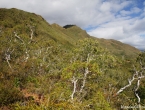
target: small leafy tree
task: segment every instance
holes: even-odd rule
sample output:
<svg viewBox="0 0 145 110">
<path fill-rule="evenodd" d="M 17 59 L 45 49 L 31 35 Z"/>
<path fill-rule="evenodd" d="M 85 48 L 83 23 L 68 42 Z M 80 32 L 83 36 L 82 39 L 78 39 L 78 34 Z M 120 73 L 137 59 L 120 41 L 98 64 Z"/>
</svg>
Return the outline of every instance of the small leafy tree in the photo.
<svg viewBox="0 0 145 110">
<path fill-rule="evenodd" d="M 131 86 L 133 86 L 132 90 L 134 93 L 137 99 L 137 104 L 139 105 L 139 109 L 141 110 L 141 104 L 140 106 L 141 100 L 142 99 L 144 99 L 144 94 L 143 96 L 144 90 L 144 88 L 140 88 L 141 84 L 142 84 L 141 82 L 145 77 L 145 52 L 144 52 L 140 54 L 139 55 L 137 58 L 136 63 L 137 64 L 133 65 L 133 68 L 132 73 L 133 71 L 132 78 L 130 79 L 128 79 L 128 84 L 121 88 L 117 93 L 117 95 L 124 91 L 126 89 Z"/>
</svg>

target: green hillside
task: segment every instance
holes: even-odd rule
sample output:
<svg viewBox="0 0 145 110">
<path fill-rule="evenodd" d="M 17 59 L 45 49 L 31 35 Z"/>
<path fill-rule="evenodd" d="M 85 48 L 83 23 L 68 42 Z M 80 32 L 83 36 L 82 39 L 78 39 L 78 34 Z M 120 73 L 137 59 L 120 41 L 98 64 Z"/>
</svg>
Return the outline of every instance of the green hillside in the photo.
<svg viewBox="0 0 145 110">
<path fill-rule="evenodd" d="M 136 48 L 131 46 L 127 44 L 125 44 L 121 42 L 111 39 L 110 40 L 108 39 L 109 40 L 103 39 L 97 39 L 102 47 L 103 47 L 109 50 L 109 51 L 117 56 L 127 58 L 133 58 L 137 56 L 138 54 L 139 52 L 140 54 L 140 50 L 136 49 Z"/>
<path fill-rule="evenodd" d="M 66 35 L 64 36 L 67 36 L 67 39 L 73 44 L 75 44 L 78 40 L 86 38 L 90 38 L 92 37 L 88 35 L 85 30 L 83 30 L 77 26 L 75 25 L 72 26 L 68 28 L 64 28 L 56 24 L 52 24 L 52 28 L 53 26 L 56 30 L 57 28 L 57 31 L 62 33 Z"/>
<path fill-rule="evenodd" d="M 86 31 L 75 25 L 67 25 L 63 27 L 56 24 L 50 24 L 39 15 L 12 8 L 14 9 L 0 9 L 0 109 L 5 110 L 69 110 L 115 110 L 121 109 L 121 105 L 127 106 L 132 105 L 138 105 L 137 99 L 134 93 L 138 94 L 141 100 L 139 104 L 144 105 L 145 97 L 145 87 L 143 78 L 145 61 L 145 53 L 140 53 L 140 51 L 126 44 L 124 44 L 118 41 L 101 39 L 89 36 Z M 129 83 L 127 79 L 132 78 L 133 74 L 135 77 L 131 84 L 127 89 L 120 89 Z M 137 82 L 141 82 L 141 86 L 136 88 Z"/>
<path fill-rule="evenodd" d="M 19 35 L 20 36 L 30 37 L 31 35 L 31 26 L 33 29 L 34 38 L 33 40 L 37 38 L 37 40 L 44 39 L 50 39 L 60 43 L 69 47 L 73 45 L 79 40 L 84 38 L 88 38 L 92 37 L 90 36 L 83 30 L 75 25 L 73 25 L 70 27 L 68 26 L 69 28 L 64 28 L 56 24 L 53 24 L 51 25 L 43 19 L 40 15 L 35 15 L 37 14 L 27 12 L 20 10 L 14 9 L 14 8 L 12 9 L 0 9 L 0 21 L 2 30 L 5 29 L 10 33 L 12 33 L 16 31 Z M 118 41 L 113 40 L 99 39 L 97 38 L 99 42 L 102 46 L 106 48 L 114 54 L 117 55 L 124 55 L 128 57 L 133 56 L 134 56 L 139 53 L 139 50 L 135 49 L 135 48 L 128 45 L 122 43 Z"/>
<path fill-rule="evenodd" d="M 62 28 L 58 28 L 56 25 L 56 28 L 53 24 L 52 26 L 47 22 L 40 16 L 33 13 L 25 12 L 21 10 L 13 9 L 0 9 L 0 22 L 2 30 L 6 30 L 10 33 L 12 33 L 16 31 L 19 36 L 21 36 L 25 38 L 28 37 L 30 38 L 31 34 L 31 28 L 33 31 L 33 41 L 35 41 L 35 42 L 43 39 L 43 41 L 50 39 L 61 44 L 66 45 L 69 47 L 75 42 L 77 42 L 74 40 L 78 40 L 86 37 L 82 37 L 75 39 L 72 38 L 72 33 L 68 31 L 64 32 L 60 32 L 62 31 Z M 79 32 L 78 33 L 75 34 L 79 34 Z M 77 30 L 76 28 L 75 30 Z M 79 35 L 81 36 L 83 35 Z"/>
</svg>

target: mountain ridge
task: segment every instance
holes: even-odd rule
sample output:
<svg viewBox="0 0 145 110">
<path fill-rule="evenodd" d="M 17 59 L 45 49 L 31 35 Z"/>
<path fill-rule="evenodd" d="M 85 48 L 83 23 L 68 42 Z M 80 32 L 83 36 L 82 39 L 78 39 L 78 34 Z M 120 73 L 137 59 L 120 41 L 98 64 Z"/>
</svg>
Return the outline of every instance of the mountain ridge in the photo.
<svg viewBox="0 0 145 110">
<path fill-rule="evenodd" d="M 34 13 L 24 12 L 26 11 L 15 9 L 17 8 L 7 9 L 3 9 L 5 8 L 1 9 L 0 10 L 1 29 L 3 27 L 5 27 L 10 30 L 14 32 L 14 31 L 18 31 L 18 33 L 24 35 L 22 34 L 28 35 L 28 30 L 30 35 L 30 29 L 27 28 L 30 28 L 30 24 L 33 28 L 34 26 L 34 35 L 38 37 L 39 36 L 43 36 L 53 40 L 62 44 L 69 48 L 73 46 L 78 40 L 86 38 L 94 38 L 98 40 L 102 47 L 107 48 L 109 51 L 118 56 L 123 55 L 123 54 L 129 58 L 131 56 L 136 56 L 140 51 L 137 49 L 129 45 L 119 42 L 115 40 L 100 39 L 89 35 L 86 31 L 75 25 L 66 25 L 62 27 L 55 23 L 54 24 L 50 24 L 42 17 L 41 16 Z M 23 30 L 23 34 L 22 32 Z"/>
<path fill-rule="evenodd" d="M 98 39 L 97 37 L 98 41 L 100 41 L 100 43 L 103 47 L 109 49 L 107 50 L 111 50 L 109 51 L 113 53 L 118 56 L 120 55 L 118 54 L 120 54 L 125 57 L 125 56 L 129 58 L 129 57 L 131 57 L 135 56 L 139 53 L 141 52 L 141 51 L 134 47 L 128 44 L 124 43 L 121 42 L 113 39 L 107 39 L 107 40 L 102 38 Z M 130 56 L 130 52 L 131 53 L 133 54 Z"/>
</svg>

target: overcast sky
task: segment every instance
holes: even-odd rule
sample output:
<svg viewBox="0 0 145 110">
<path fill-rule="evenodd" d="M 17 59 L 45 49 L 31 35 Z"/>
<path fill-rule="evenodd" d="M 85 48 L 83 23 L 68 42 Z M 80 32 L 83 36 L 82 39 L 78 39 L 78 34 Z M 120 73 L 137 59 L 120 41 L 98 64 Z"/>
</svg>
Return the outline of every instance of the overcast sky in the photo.
<svg viewBox="0 0 145 110">
<path fill-rule="evenodd" d="M 16 8 L 21 9 L 25 11 L 33 12 L 42 16 L 51 24 L 56 23 L 62 26 L 66 25 L 67 24 L 74 24 L 84 29 L 91 35 L 99 38 L 114 39 L 127 43 L 139 49 L 145 49 L 145 0 L 0 0 L 0 7 L 3 8 Z"/>
</svg>

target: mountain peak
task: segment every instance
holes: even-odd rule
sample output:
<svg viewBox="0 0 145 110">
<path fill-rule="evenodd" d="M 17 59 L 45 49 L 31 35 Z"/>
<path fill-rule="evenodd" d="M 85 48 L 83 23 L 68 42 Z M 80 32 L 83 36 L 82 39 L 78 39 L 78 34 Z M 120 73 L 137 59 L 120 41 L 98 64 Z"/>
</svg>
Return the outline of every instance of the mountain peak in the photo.
<svg viewBox="0 0 145 110">
<path fill-rule="evenodd" d="M 70 28 L 77 25 L 68 24 L 70 25 L 66 25 L 62 27 L 66 29 L 68 28 Z"/>
</svg>

